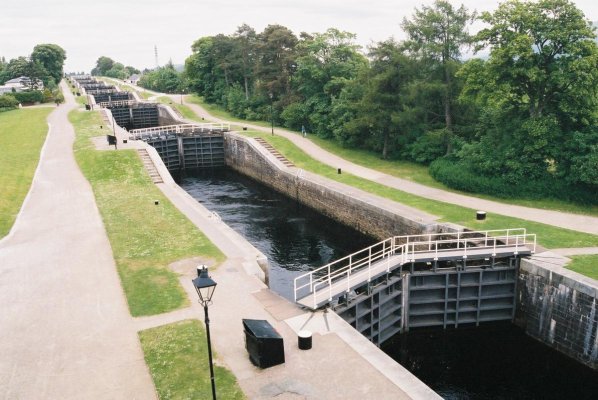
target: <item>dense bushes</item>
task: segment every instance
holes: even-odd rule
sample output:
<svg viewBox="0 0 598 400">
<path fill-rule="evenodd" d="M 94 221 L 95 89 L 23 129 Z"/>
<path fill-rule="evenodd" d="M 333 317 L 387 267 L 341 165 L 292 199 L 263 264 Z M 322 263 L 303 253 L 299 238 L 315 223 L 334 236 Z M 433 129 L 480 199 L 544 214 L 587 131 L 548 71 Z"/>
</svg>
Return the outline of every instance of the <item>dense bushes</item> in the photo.
<svg viewBox="0 0 598 400">
<path fill-rule="evenodd" d="M 10 110 L 18 107 L 19 102 L 16 99 L 12 94 L 5 94 L 1 96 L 0 97 L 0 112 Z"/>
<path fill-rule="evenodd" d="M 40 91 L 26 91 L 20 92 L 13 93 L 13 95 L 19 103 L 26 104 L 32 104 L 38 102 L 40 103 L 44 101 L 44 94 Z"/>
<path fill-rule="evenodd" d="M 549 177 L 533 179 L 512 183 L 499 176 L 488 176 L 477 173 L 464 163 L 445 158 L 440 158 L 431 163 L 429 170 L 433 178 L 454 189 L 475 193 L 487 194 L 504 198 L 524 198 L 533 199 L 552 198 L 584 204 L 598 204 L 598 187 L 590 187 L 586 185 L 572 185 L 560 179 Z"/>
</svg>

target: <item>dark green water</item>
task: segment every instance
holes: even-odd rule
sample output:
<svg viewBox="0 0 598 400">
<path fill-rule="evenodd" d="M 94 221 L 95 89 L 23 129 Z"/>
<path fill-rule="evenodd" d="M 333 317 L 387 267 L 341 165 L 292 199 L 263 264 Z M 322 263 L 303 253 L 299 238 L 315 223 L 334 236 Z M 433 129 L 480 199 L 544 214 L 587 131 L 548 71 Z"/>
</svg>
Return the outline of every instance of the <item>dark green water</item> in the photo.
<svg viewBox="0 0 598 400">
<path fill-rule="evenodd" d="M 215 211 L 225 223 L 243 236 L 254 246 L 267 256 L 270 266 L 270 288 L 288 299 L 293 299 L 293 279 L 297 276 L 375 243 L 375 240 L 322 215 L 228 168 L 196 172 L 191 176 L 182 178 L 180 186 L 211 211 Z"/>
<path fill-rule="evenodd" d="M 384 351 L 445 398 L 450 399 L 586 399 L 598 400 L 598 373 L 589 369 L 530 338 L 512 324 L 495 325 L 444 331 L 440 330 L 422 330 L 396 336 L 381 347 Z M 271 289 L 292 300 L 292 280 L 298 275 L 370 245 L 374 240 L 358 233 L 299 204 L 248 178 L 229 170 L 223 169 L 199 173 L 182 179 L 181 186 L 208 209 L 217 212 L 225 223 L 232 227 L 268 257 L 271 268 L 270 283 Z"/>
</svg>

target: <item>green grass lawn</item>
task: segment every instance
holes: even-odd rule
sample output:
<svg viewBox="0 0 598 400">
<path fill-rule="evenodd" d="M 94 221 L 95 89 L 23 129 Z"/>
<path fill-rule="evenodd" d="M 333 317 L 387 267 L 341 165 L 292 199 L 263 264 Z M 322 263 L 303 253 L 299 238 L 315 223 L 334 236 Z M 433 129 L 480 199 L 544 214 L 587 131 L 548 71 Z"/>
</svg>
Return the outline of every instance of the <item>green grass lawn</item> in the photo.
<svg viewBox="0 0 598 400">
<path fill-rule="evenodd" d="M 476 221 L 475 216 L 475 210 L 459 206 L 428 199 L 398 190 L 346 173 L 338 174 L 337 169 L 317 161 L 313 159 L 287 139 L 280 136 L 272 136 L 258 131 L 248 131 L 244 134 L 254 137 L 258 136 L 262 137 L 276 148 L 298 167 L 331 179 L 421 210 L 437 216 L 443 221 L 460 224 L 476 230 L 485 230 L 511 228 L 526 228 L 529 233 L 537 233 L 539 243 L 548 248 L 597 246 L 598 242 L 598 236 L 560 228 L 535 222 L 489 213 L 485 221 Z"/>
<path fill-rule="evenodd" d="M 146 361 L 149 368 L 160 399 L 165 400 L 175 399 L 186 400 L 211 398 L 211 387 L 205 330 L 199 320 L 187 320 L 138 332 Z M 215 366 L 214 371 L 217 398 L 231 400 L 246 399 L 238 385 L 236 379 L 232 373 L 223 367 Z"/>
<path fill-rule="evenodd" d="M 40 152 L 48 132 L 47 117 L 54 108 L 23 108 L 0 113 L 0 239 L 9 233 L 32 182 L 35 171 L 39 161 Z"/>
<path fill-rule="evenodd" d="M 598 280 L 598 255 L 579 255 L 570 257 L 573 261 L 565 267 L 567 268 L 596 280 Z"/>
<path fill-rule="evenodd" d="M 68 115 L 76 130 L 75 155 L 80 167 L 92 186 L 108 235 L 132 316 L 151 315 L 174 310 L 188 304 L 186 296 L 178 281 L 178 276 L 168 268 L 169 264 L 178 260 L 200 255 L 216 264 L 225 258 L 222 254 L 185 216 L 180 213 L 151 181 L 136 151 L 132 150 L 110 151 L 96 151 L 90 141 L 91 137 L 104 135 L 105 131 L 99 128 L 103 123 L 99 113 L 74 110 Z M 159 201 L 159 205 L 154 204 L 155 199 Z"/>
</svg>

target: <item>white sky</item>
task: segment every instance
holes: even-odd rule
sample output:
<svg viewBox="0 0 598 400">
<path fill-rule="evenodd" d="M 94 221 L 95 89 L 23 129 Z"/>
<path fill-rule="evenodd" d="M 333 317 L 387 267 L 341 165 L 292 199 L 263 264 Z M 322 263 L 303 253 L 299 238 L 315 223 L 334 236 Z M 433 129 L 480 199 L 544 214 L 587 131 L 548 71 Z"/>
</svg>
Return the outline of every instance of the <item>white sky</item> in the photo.
<svg viewBox="0 0 598 400">
<path fill-rule="evenodd" d="M 418 1 L 410 0 L 166 0 L 0 0 L 0 55 L 8 59 L 29 55 L 36 44 L 55 42 L 67 51 L 66 71 L 90 71 L 98 57 L 107 56 L 126 65 L 131 65 L 141 69 L 154 66 L 154 44 L 158 49 L 159 64 L 163 65 L 171 58 L 175 64 L 184 62 L 191 52 L 190 46 L 199 37 L 219 34 L 232 34 L 240 24 L 247 23 L 259 33 L 269 24 L 282 24 L 298 35 L 301 31 L 322 32 L 331 27 L 355 33 L 359 44 L 364 45 L 392 37 L 402 40 L 403 36 L 399 25 L 403 18 L 411 16 L 415 7 L 432 4 L 433 0 Z M 495 0 L 451 0 L 454 5 L 464 4 L 470 10 L 495 10 L 499 2 Z M 598 21 L 598 0 L 574 0 L 590 21 Z"/>
</svg>

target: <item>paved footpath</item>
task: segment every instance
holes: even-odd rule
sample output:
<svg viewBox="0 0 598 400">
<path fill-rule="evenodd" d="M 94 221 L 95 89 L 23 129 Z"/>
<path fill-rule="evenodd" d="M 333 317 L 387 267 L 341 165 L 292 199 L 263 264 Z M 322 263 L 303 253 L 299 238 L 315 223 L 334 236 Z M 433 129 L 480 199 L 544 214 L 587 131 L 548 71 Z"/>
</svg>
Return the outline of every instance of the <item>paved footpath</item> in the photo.
<svg viewBox="0 0 598 400">
<path fill-rule="evenodd" d="M 156 395 L 121 288 L 109 242 L 90 186 L 81 173 L 74 159 L 72 149 L 74 132 L 66 116 L 76 105 L 68 88 L 65 92 L 66 101 L 49 116 L 50 130 L 30 192 L 10 234 L 0 242 L 0 368 L 0 399 L 155 399 Z"/>
<path fill-rule="evenodd" d="M 421 196 L 425 198 L 470 208 L 523 219 L 560 227 L 598 235 L 598 217 L 520 206 L 482 199 L 430 187 L 404 179 L 399 178 L 355 164 L 325 150 L 318 146 L 310 140 L 296 133 L 276 127 L 275 134 L 288 138 L 296 145 L 316 160 L 363 178 L 406 192 Z M 203 108 L 193 103 L 185 102 L 196 114 L 210 121 L 222 123 L 228 123 L 228 121 L 213 117 Z M 252 129 L 271 133 L 271 128 L 241 122 L 236 124 L 246 126 Z M 172 101 L 180 101 L 180 95 L 171 95 Z"/>
</svg>

